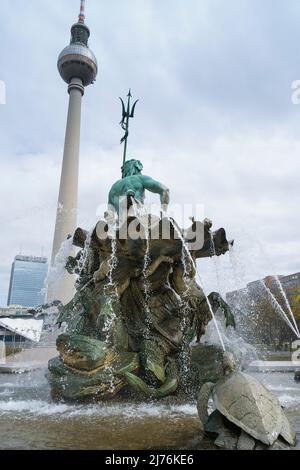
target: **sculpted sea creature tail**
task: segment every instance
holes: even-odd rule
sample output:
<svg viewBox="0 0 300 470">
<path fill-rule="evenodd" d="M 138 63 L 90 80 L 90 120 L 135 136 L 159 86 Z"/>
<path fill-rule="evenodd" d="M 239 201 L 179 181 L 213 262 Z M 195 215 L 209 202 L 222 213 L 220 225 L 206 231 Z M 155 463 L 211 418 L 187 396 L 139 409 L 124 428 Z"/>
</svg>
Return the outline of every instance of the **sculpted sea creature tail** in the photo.
<svg viewBox="0 0 300 470">
<path fill-rule="evenodd" d="M 208 297 L 214 311 L 215 313 L 219 307 L 223 311 L 226 321 L 226 328 L 231 327 L 235 328 L 236 326 L 234 315 L 229 306 L 225 301 L 220 294 L 216 292 L 212 292 Z"/>
<path fill-rule="evenodd" d="M 137 391 L 141 392 L 147 396 L 154 398 L 161 398 L 169 395 L 173 393 L 177 390 L 178 386 L 178 382 L 177 369 L 173 364 L 169 364 L 167 368 L 166 379 L 162 386 L 158 388 L 155 388 L 148 385 L 139 377 L 131 373 L 125 373 L 126 379 L 129 385 Z"/>
</svg>

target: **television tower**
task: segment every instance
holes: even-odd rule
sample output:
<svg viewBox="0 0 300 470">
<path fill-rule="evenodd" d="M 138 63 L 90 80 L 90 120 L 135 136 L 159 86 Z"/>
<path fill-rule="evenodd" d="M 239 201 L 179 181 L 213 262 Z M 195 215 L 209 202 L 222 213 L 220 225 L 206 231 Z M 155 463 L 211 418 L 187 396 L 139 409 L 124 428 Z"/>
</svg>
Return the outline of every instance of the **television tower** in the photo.
<svg viewBox="0 0 300 470">
<path fill-rule="evenodd" d="M 63 49 L 58 58 L 57 66 L 62 79 L 68 84 L 69 104 L 62 167 L 56 219 L 51 261 L 51 266 L 54 266 L 56 257 L 64 241 L 75 232 L 77 221 L 78 180 L 79 166 L 80 132 L 82 98 L 86 87 L 95 81 L 98 70 L 96 57 L 88 46 L 90 31 L 85 22 L 85 0 L 81 0 L 78 22 L 71 27 L 71 40 L 69 45 Z M 58 299 L 65 303 L 71 300 L 74 290 L 74 277 L 66 273 L 59 283 L 59 288 L 48 287 L 47 299 L 50 301 Z"/>
</svg>

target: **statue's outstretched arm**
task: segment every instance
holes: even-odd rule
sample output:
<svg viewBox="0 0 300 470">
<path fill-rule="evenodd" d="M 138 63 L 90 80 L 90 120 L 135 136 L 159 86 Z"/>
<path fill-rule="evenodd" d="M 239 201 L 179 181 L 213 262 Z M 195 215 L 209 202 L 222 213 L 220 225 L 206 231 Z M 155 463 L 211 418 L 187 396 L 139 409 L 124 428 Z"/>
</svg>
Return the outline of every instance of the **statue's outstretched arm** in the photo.
<svg viewBox="0 0 300 470">
<path fill-rule="evenodd" d="M 95 272 L 93 277 L 95 282 L 98 282 L 103 281 L 108 274 L 110 269 L 110 261 L 109 259 L 105 259 L 105 260 L 101 262 L 99 269 Z"/>
<path fill-rule="evenodd" d="M 146 176 L 142 175 L 144 188 L 151 192 L 155 193 L 160 195 L 160 200 L 162 205 L 168 205 L 169 203 L 169 189 L 161 183 L 148 176 Z"/>
<path fill-rule="evenodd" d="M 152 262 L 145 271 L 144 275 L 147 279 L 149 277 L 157 270 L 161 263 L 165 262 L 171 264 L 173 263 L 173 259 L 170 257 L 165 256 L 161 255 Z"/>
</svg>

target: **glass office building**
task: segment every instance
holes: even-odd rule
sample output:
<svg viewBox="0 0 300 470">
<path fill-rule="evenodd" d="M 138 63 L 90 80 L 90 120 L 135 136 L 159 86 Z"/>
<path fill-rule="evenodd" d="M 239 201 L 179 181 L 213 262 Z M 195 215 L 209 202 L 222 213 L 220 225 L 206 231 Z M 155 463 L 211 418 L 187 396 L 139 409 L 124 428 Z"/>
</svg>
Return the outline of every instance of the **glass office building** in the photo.
<svg viewBox="0 0 300 470">
<path fill-rule="evenodd" d="M 18 255 L 16 256 L 12 265 L 9 290 L 7 305 L 19 305 L 29 307 L 35 307 L 45 302 L 45 298 L 44 285 L 48 270 L 47 258 L 41 257 L 34 257 Z"/>
</svg>

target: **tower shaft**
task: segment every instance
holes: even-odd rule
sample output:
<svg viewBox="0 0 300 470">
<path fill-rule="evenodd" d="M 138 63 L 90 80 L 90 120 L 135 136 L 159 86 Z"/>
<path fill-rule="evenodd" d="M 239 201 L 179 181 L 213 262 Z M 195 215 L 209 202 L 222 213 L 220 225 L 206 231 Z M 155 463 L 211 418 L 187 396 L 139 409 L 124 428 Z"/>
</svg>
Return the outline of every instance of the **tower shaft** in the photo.
<svg viewBox="0 0 300 470">
<path fill-rule="evenodd" d="M 69 89 L 69 103 L 65 139 L 62 167 L 59 194 L 56 221 L 55 232 L 53 244 L 52 257 L 51 261 L 53 263 L 62 243 L 66 240 L 69 235 L 73 235 L 75 228 L 76 230 L 77 216 L 78 182 L 79 162 L 80 138 L 81 114 L 81 104 L 84 90 L 81 79 L 72 79 Z"/>
<path fill-rule="evenodd" d="M 73 78 L 68 88 L 69 94 L 69 103 L 65 139 L 59 194 L 56 219 L 51 261 L 52 267 L 55 263 L 55 259 L 63 243 L 68 237 L 73 235 L 77 226 L 77 210 L 78 188 L 79 161 L 80 141 L 81 111 L 81 105 L 84 89 L 81 79 Z M 65 273 L 59 283 L 54 287 L 49 286 L 48 297 L 48 302 L 59 298 L 64 304 L 72 299 L 74 292 L 74 276 Z"/>
<path fill-rule="evenodd" d="M 53 257 L 57 254 L 63 241 L 66 240 L 69 235 L 73 235 L 76 228 L 77 218 L 78 177 L 79 167 L 80 132 L 81 116 L 81 103 L 84 90 L 82 82 L 79 78 L 73 78 L 69 87 L 69 105 L 65 141 L 60 183 L 58 201 L 55 230 L 52 254 L 52 264 L 54 261 Z"/>
</svg>

